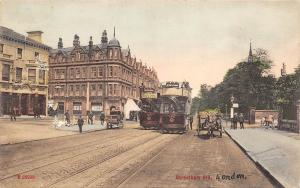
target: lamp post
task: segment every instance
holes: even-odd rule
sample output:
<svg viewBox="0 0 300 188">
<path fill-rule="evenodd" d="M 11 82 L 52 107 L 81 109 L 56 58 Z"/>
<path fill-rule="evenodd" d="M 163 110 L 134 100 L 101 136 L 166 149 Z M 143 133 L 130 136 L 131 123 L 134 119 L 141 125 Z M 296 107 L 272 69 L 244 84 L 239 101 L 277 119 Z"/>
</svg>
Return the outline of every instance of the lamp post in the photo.
<svg viewBox="0 0 300 188">
<path fill-rule="evenodd" d="M 140 101 L 142 98 L 142 93 L 143 93 L 145 88 L 143 83 L 142 82 L 140 87 L 139 85 L 140 97 Z"/>
</svg>

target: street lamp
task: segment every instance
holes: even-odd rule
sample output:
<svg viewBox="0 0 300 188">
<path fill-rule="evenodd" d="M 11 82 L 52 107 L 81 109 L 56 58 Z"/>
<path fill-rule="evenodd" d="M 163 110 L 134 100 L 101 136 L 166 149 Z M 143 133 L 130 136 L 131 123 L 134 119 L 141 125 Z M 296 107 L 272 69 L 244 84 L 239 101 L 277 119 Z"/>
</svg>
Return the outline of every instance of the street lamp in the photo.
<svg viewBox="0 0 300 188">
<path fill-rule="evenodd" d="M 142 91 L 143 93 L 145 88 L 143 83 L 142 82 L 140 87 L 139 85 L 140 95 L 140 99 L 142 99 Z"/>
</svg>

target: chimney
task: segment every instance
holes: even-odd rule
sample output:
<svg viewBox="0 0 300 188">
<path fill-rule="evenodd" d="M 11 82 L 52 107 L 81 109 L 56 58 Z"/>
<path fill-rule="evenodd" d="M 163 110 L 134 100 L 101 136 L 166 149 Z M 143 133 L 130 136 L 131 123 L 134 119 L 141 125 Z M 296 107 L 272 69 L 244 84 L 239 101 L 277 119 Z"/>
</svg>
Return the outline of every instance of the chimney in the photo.
<svg viewBox="0 0 300 188">
<path fill-rule="evenodd" d="M 63 45 L 62 38 L 59 38 L 58 47 L 58 49 L 62 49 L 63 47 Z"/>
<path fill-rule="evenodd" d="M 27 32 L 28 36 L 28 38 L 29 38 L 36 41 L 40 43 L 42 43 L 42 33 L 44 32 L 40 31 L 29 31 L 31 32 Z"/>
</svg>

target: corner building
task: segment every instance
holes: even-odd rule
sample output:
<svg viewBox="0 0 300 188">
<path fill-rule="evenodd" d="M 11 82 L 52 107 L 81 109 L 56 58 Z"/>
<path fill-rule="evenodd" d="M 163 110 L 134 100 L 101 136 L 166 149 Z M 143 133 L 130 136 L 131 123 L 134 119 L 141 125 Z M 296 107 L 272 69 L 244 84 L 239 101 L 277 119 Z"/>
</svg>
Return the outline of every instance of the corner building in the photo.
<svg viewBox="0 0 300 188">
<path fill-rule="evenodd" d="M 10 29 L 2 26 L 0 26 L 0 116 L 11 114 L 12 109 L 14 109 L 17 115 L 34 115 L 35 111 L 42 115 L 47 115 L 48 84 L 48 63 L 50 47 L 42 43 L 42 31 L 35 31 L 27 32 L 29 36 L 25 36 Z"/>
<path fill-rule="evenodd" d="M 145 88 L 158 89 L 159 82 L 156 71 L 147 67 L 141 62 L 132 57 L 129 47 L 126 49 L 122 49 L 118 40 L 114 36 L 109 42 L 106 30 L 103 30 L 100 44 L 93 44 L 92 36 L 90 38 L 89 45 L 85 46 L 80 45 L 79 36 L 75 34 L 72 47 L 63 48 L 62 38 L 59 37 L 58 48 L 51 51 L 49 61 L 50 72 L 49 75 L 49 97 L 57 105 L 58 113 L 64 113 L 67 109 L 71 115 L 76 115 L 80 114 L 85 115 L 91 110 L 97 115 L 103 110 L 107 116 L 112 108 L 123 110 L 126 102 L 128 98 L 138 100 L 140 95 L 140 88 L 143 84 Z"/>
</svg>

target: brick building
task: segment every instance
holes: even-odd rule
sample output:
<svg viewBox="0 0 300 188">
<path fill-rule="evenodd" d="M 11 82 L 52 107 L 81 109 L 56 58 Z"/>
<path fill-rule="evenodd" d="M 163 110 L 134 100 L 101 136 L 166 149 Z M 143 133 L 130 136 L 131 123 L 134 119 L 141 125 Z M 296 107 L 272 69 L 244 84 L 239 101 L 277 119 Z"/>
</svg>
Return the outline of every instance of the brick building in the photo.
<svg viewBox="0 0 300 188">
<path fill-rule="evenodd" d="M 74 35 L 73 47 L 63 48 L 63 43 L 61 38 L 59 39 L 58 48 L 51 51 L 49 62 L 50 71 L 49 76 L 49 97 L 57 106 L 59 113 L 64 113 L 67 109 L 72 114 L 81 114 L 86 115 L 87 111 L 91 110 L 96 114 L 103 110 L 107 115 L 113 107 L 118 108 L 122 111 L 127 98 L 139 99 L 139 88 L 142 84 L 147 88 L 158 89 L 159 81 L 155 70 L 149 68 L 131 56 L 130 48 L 122 49 L 118 40 L 114 36 L 109 42 L 106 30 L 103 30 L 100 44 L 93 44 L 92 36 L 90 38 L 89 45 L 85 46 L 80 45 L 79 35 Z"/>
<path fill-rule="evenodd" d="M 29 36 L 25 36 L 10 29 L 2 26 L 0 26 L 0 116 L 10 114 L 12 109 L 16 110 L 17 115 L 33 115 L 36 110 L 43 115 L 47 115 L 48 84 L 48 62 L 49 52 L 51 48 L 42 43 L 42 31 L 37 31 L 27 32 Z"/>
</svg>

